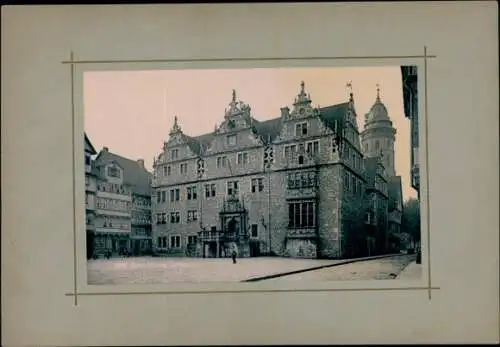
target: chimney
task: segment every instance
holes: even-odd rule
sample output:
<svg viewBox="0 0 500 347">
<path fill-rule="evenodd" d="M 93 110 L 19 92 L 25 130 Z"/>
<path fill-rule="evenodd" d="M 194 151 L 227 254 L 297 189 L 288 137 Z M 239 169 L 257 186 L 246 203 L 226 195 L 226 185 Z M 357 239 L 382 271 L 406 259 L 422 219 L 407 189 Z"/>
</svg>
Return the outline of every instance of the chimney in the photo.
<svg viewBox="0 0 500 347">
<path fill-rule="evenodd" d="M 109 152 L 109 151 L 108 147 L 103 147 L 102 151 L 105 152 Z"/>
<path fill-rule="evenodd" d="M 144 159 L 138 159 L 137 162 L 141 168 L 145 169 L 143 168 L 145 168 L 144 162 Z"/>
<path fill-rule="evenodd" d="M 280 108 L 281 112 L 281 116 L 284 118 L 287 118 L 289 116 L 289 112 L 290 110 L 287 106 Z"/>
</svg>

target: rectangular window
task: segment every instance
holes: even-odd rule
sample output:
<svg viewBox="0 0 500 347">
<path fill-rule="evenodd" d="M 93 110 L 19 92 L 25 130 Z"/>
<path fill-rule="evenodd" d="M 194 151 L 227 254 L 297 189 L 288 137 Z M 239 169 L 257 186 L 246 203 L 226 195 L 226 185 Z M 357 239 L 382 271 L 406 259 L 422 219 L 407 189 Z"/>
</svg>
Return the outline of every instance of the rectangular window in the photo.
<svg viewBox="0 0 500 347">
<path fill-rule="evenodd" d="M 247 152 L 241 152 L 237 154 L 237 165 L 241 165 L 248 164 L 249 162 L 248 158 L 249 160 L 248 154 Z"/>
<path fill-rule="evenodd" d="M 228 196 L 234 196 L 238 195 L 239 192 L 238 181 L 230 181 L 232 182 L 227 182 L 227 192 Z"/>
<path fill-rule="evenodd" d="M 222 157 L 217 157 L 217 168 L 221 168 L 226 167 L 228 163 L 227 162 L 227 157 L 225 156 L 220 156 Z"/>
<path fill-rule="evenodd" d="M 169 165 L 167 166 L 165 166 L 164 169 L 164 174 L 165 176 L 169 176 L 171 173 L 171 166 Z"/>
<path fill-rule="evenodd" d="M 91 165 L 91 158 L 89 156 L 85 156 L 85 165 Z"/>
<path fill-rule="evenodd" d="M 180 190 L 179 188 L 175 188 L 170 190 L 170 201 L 179 201 L 180 199 Z"/>
<path fill-rule="evenodd" d="M 206 184 L 205 187 L 205 196 L 206 198 L 215 197 L 216 193 L 216 185 L 214 184 Z"/>
<path fill-rule="evenodd" d="M 170 248 L 180 248 L 180 236 L 171 236 L 170 239 Z"/>
<path fill-rule="evenodd" d="M 183 175 L 187 173 L 187 163 L 182 163 L 184 164 L 180 164 L 180 174 Z"/>
<path fill-rule="evenodd" d="M 180 223 L 180 212 L 171 212 L 170 215 L 170 223 Z"/>
<path fill-rule="evenodd" d="M 187 213 L 187 222 L 191 222 L 199 220 L 198 219 L 198 211 L 194 210 L 189 210 Z"/>
<path fill-rule="evenodd" d="M 319 140 L 314 140 L 316 141 L 307 142 L 306 145 L 306 152 L 311 155 L 313 155 L 315 156 L 319 154 Z"/>
<path fill-rule="evenodd" d="M 161 191 L 157 191 L 156 194 L 156 201 L 158 204 L 161 203 Z"/>
<path fill-rule="evenodd" d="M 315 227 L 316 223 L 316 218 L 315 211 L 316 207 L 314 202 L 296 202 L 292 203 L 289 203 L 289 228 L 310 228 Z"/>
<path fill-rule="evenodd" d="M 197 187 L 195 186 L 191 186 L 193 187 L 187 187 L 187 200 L 196 200 L 197 198 Z"/>
<path fill-rule="evenodd" d="M 308 126 L 307 122 L 301 122 L 303 123 L 298 123 L 296 124 L 295 133 L 296 136 L 303 136 L 308 134 Z"/>
<path fill-rule="evenodd" d="M 166 202 L 166 191 L 164 190 L 165 191 L 161 191 L 161 202 L 164 203 Z"/>
<path fill-rule="evenodd" d="M 254 237 L 258 237 L 258 225 L 256 224 L 252 224 L 251 229 L 251 236 Z"/>
<path fill-rule="evenodd" d="M 197 242 L 197 236 L 195 235 L 190 235 L 187 237 L 188 243 L 189 244 L 196 244 Z"/>
<path fill-rule="evenodd" d="M 263 179 L 261 178 L 256 178 L 251 180 L 251 189 L 252 193 L 258 192 L 262 192 L 264 189 Z"/>
<path fill-rule="evenodd" d="M 288 160 L 290 160 L 294 158 L 297 154 L 297 146 L 295 145 L 288 145 L 286 146 L 285 147 L 285 158 Z"/>
<path fill-rule="evenodd" d="M 171 150 L 171 160 L 175 160 L 178 159 L 178 149 L 175 149 Z"/>
<path fill-rule="evenodd" d="M 232 135 L 228 135 L 226 139 L 227 139 L 227 145 L 232 146 L 236 145 L 236 135 L 234 134 Z"/>
</svg>

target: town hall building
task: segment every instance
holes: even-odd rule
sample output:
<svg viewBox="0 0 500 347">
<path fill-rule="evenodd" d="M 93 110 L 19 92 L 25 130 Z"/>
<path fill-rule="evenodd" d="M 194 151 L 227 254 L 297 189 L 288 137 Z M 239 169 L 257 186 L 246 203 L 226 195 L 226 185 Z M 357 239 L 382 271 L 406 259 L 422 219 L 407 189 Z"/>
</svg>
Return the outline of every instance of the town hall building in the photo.
<svg viewBox="0 0 500 347">
<path fill-rule="evenodd" d="M 234 91 L 222 123 L 211 133 L 193 137 L 184 133 L 176 116 L 168 141 L 164 143 L 163 150 L 155 159 L 153 167 L 152 194 L 152 240 L 154 253 L 167 255 L 205 257 L 228 257 L 231 244 L 237 243 L 240 257 L 267 255 L 313 258 L 338 258 L 352 255 L 366 247 L 371 248 L 366 236 L 373 238 L 373 252 L 387 252 L 388 239 L 389 187 L 394 176 L 394 133 L 383 127 L 389 124 L 378 112 L 379 104 L 385 108 L 377 95 L 370 122 L 383 130 L 364 129 L 364 137 L 360 134 L 352 91 L 345 103 L 320 108 L 314 107 L 303 81 L 291 109 L 283 106 L 280 117 L 261 122 L 252 116 L 250 106 L 238 100 Z M 371 175 L 366 175 L 365 164 L 367 158 L 375 163 L 375 170 Z M 365 235 L 368 223 L 378 223 L 377 232 Z M 377 205 L 384 218 L 377 218 L 373 208 L 375 200 L 384 202 Z M 376 146 L 378 142 L 385 151 L 381 153 Z"/>
</svg>

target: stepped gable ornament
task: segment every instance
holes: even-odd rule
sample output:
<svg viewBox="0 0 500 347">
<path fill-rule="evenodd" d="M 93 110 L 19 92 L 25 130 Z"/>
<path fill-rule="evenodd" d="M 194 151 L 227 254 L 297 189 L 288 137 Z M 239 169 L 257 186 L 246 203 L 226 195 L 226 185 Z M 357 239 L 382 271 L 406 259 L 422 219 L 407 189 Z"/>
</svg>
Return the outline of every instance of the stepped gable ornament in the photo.
<svg viewBox="0 0 500 347">
<path fill-rule="evenodd" d="M 177 133 L 181 133 L 182 131 L 181 127 L 178 124 L 178 119 L 176 115 L 174 118 L 174 123 L 170 132 L 170 134 L 171 136 L 177 134 Z"/>
<path fill-rule="evenodd" d="M 295 99 L 293 105 L 294 109 L 290 115 L 293 117 L 307 117 L 313 115 L 317 115 L 319 112 L 314 111 L 311 105 L 311 99 L 309 94 L 305 92 L 305 84 L 303 80 L 300 85 L 300 92 Z M 284 111 L 282 108 L 282 112 Z"/>
</svg>

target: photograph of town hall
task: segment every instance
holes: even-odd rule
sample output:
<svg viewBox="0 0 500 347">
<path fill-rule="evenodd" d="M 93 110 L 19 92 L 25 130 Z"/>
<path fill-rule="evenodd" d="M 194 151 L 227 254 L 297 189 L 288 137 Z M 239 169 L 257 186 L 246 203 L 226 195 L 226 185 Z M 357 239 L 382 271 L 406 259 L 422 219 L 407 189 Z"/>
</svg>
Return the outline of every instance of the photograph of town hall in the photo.
<svg viewBox="0 0 500 347">
<path fill-rule="evenodd" d="M 153 283 L 218 281 L 389 279 L 406 278 L 417 279 L 421 276 L 418 129 L 417 69 L 413 66 L 351 68 L 300 68 L 217 70 L 116 71 L 87 73 L 84 79 L 85 133 L 86 249 L 89 284 Z"/>
</svg>

